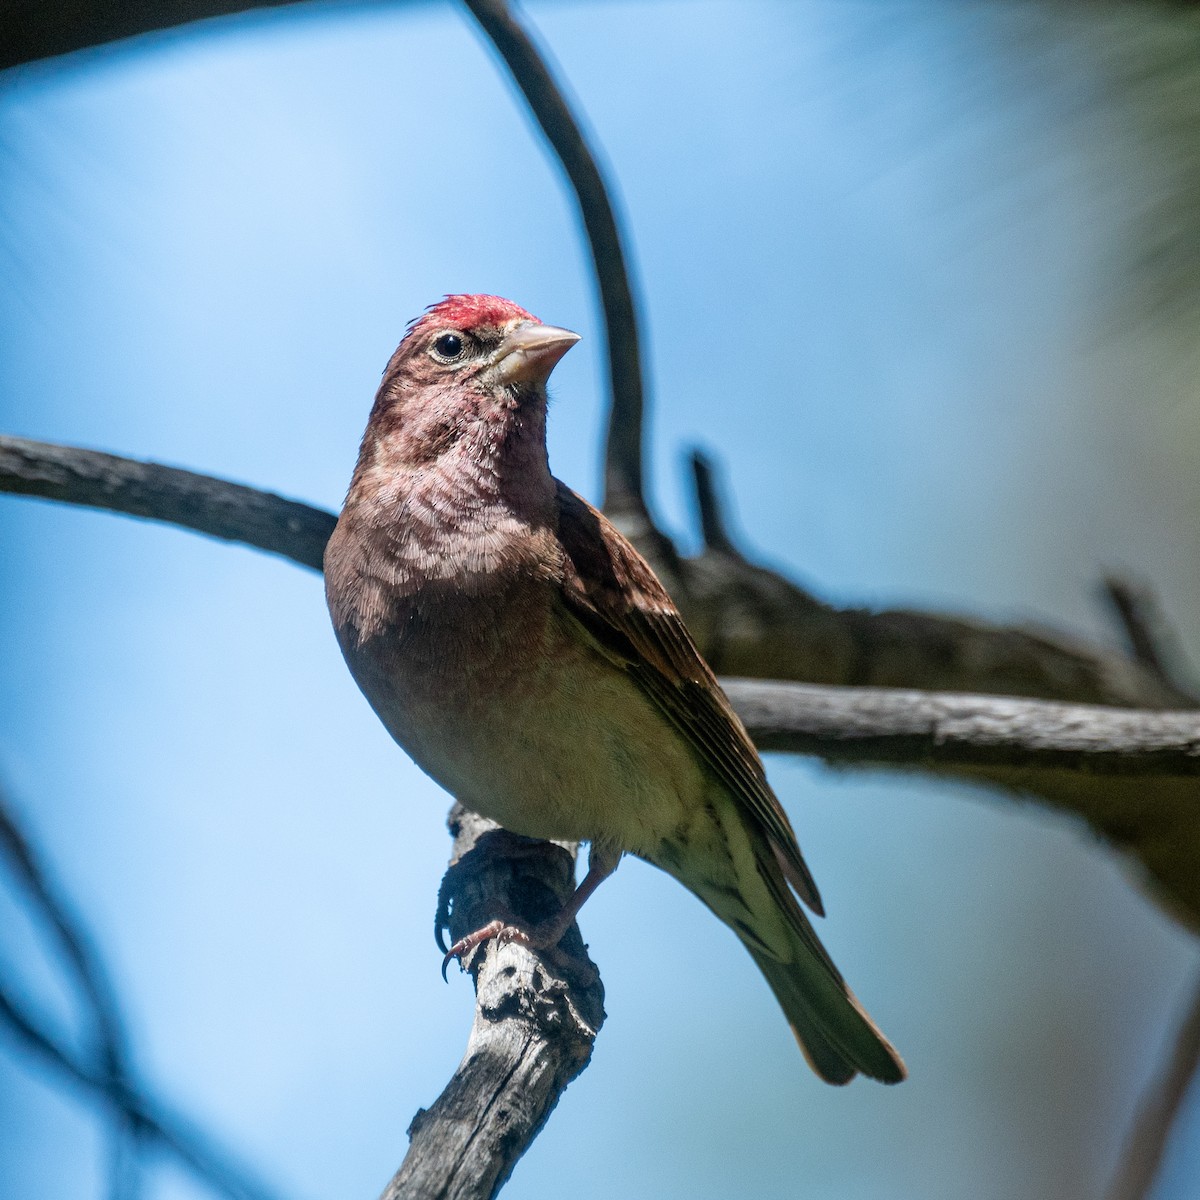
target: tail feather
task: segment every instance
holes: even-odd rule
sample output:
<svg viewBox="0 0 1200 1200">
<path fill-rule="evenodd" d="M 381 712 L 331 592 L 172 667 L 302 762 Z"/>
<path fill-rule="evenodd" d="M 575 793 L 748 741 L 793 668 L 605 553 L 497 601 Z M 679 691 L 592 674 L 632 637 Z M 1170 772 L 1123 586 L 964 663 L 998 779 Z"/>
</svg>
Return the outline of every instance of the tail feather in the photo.
<svg viewBox="0 0 1200 1200">
<path fill-rule="evenodd" d="M 906 1079 L 906 1068 L 900 1056 L 860 1005 L 825 949 L 766 845 L 745 846 L 749 853 L 744 869 L 716 879 L 695 870 L 696 860 L 683 848 L 671 847 L 656 858 L 736 932 L 771 987 L 810 1065 L 821 1078 L 833 1084 L 846 1084 L 858 1073 L 892 1085 Z"/>
<path fill-rule="evenodd" d="M 799 902 L 768 839 L 718 792 L 705 810 L 708 822 L 696 822 L 685 837 L 659 843 L 651 860 L 677 878 L 738 935 L 774 992 L 810 1065 L 821 1078 L 833 1084 L 846 1084 L 858 1073 L 891 1085 L 907 1077 L 902 1059 L 860 1005 L 826 951 Z"/>
<path fill-rule="evenodd" d="M 824 1080 L 835 1085 L 847 1084 L 858 1072 L 888 1084 L 901 1082 L 906 1076 L 905 1064 L 889 1042 L 863 1010 L 854 996 L 841 980 L 831 975 L 799 937 L 793 942 L 796 958 L 791 963 L 778 960 L 742 939 L 772 989 L 810 1066 Z"/>
</svg>

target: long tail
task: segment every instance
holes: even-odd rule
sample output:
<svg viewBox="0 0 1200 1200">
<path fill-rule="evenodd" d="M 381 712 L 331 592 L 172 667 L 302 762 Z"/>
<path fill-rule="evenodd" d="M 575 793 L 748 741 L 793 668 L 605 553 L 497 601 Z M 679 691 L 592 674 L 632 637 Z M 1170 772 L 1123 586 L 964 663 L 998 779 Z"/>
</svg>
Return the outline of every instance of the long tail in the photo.
<svg viewBox="0 0 1200 1200">
<path fill-rule="evenodd" d="M 858 1073 L 892 1085 L 907 1077 L 903 1060 L 859 1004 L 825 949 L 789 887 L 774 854 L 764 840 L 756 837 L 739 824 L 725 823 L 721 852 L 710 842 L 709 853 L 697 855 L 695 846 L 679 843 L 662 845 L 654 861 L 681 881 L 738 935 L 772 988 L 810 1065 L 821 1078 L 833 1084 L 846 1084 Z"/>
<path fill-rule="evenodd" d="M 864 1010 L 837 972 L 810 926 L 806 938 L 798 935 L 792 942 L 793 960 L 787 963 L 771 956 L 746 937 L 741 938 L 770 985 L 809 1064 L 820 1077 L 831 1084 L 846 1084 L 858 1073 L 892 1085 L 906 1078 L 906 1068 L 901 1058 Z M 801 913 L 800 920 L 809 923 Z"/>
</svg>

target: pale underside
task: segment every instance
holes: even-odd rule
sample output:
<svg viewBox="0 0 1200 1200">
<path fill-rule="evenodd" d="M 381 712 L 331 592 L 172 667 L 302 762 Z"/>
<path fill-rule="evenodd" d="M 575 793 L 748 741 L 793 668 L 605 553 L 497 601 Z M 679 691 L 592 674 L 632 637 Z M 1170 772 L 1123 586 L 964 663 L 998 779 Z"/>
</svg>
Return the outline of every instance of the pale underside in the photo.
<svg viewBox="0 0 1200 1200">
<path fill-rule="evenodd" d="M 514 831 L 528 836 L 592 842 L 638 855 L 676 874 L 685 858 L 691 870 L 690 886 L 698 891 L 694 863 L 708 867 L 702 898 L 728 923 L 753 927 L 755 938 L 766 952 L 787 957 L 786 926 L 761 877 L 755 854 L 733 798 L 703 769 L 694 752 L 627 674 L 617 668 L 567 612 L 548 601 L 549 589 L 517 583 L 503 589 L 507 594 L 467 597 L 431 586 L 413 600 L 405 620 L 344 649 L 360 686 L 393 736 L 428 774 L 465 805 Z M 446 638 L 452 628 L 456 654 L 445 656 Z"/>
</svg>

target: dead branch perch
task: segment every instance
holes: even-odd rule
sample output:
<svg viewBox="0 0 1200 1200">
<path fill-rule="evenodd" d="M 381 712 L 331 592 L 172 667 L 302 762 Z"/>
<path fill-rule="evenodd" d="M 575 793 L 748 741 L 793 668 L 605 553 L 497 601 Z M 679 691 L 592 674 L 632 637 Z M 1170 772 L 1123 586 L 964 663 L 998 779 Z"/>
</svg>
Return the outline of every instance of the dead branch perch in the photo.
<svg viewBox="0 0 1200 1200">
<path fill-rule="evenodd" d="M 383 1200 L 490 1200 L 499 1190 L 569 1084 L 588 1064 L 595 1036 L 604 1019 L 602 986 L 575 925 L 555 952 L 534 951 L 520 945 L 488 942 L 474 953 L 468 965 L 476 984 L 477 1010 L 464 1058 L 444 1091 L 428 1110 L 419 1110 L 410 1127 L 410 1147 L 403 1164 L 384 1193 Z M 452 942 L 504 913 L 534 923 L 552 916 L 570 896 L 574 886 L 574 852 L 560 845 L 518 838 L 456 804 L 449 818 L 455 845 L 439 903 L 437 935 L 446 924 Z"/>
</svg>

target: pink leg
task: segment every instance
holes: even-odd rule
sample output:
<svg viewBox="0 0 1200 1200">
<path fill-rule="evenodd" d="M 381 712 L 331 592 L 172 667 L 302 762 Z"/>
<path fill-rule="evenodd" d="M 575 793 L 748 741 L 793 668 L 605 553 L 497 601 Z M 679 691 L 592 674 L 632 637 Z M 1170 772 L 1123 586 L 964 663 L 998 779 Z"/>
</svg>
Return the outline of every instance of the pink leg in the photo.
<svg viewBox="0 0 1200 1200">
<path fill-rule="evenodd" d="M 528 930 L 523 929 L 511 922 L 497 919 L 456 942 L 445 955 L 442 967 L 443 978 L 449 962 L 456 958 L 461 959 L 481 944 L 493 938 L 498 938 L 503 942 L 514 941 L 532 948 L 542 949 L 556 946 L 575 919 L 582 906 L 604 880 L 614 872 L 621 856 L 621 851 L 593 843 L 590 848 L 587 874 L 556 916 Z"/>
</svg>

